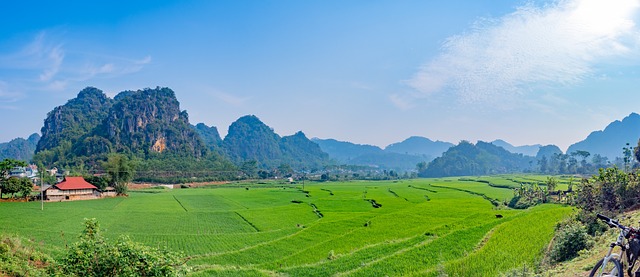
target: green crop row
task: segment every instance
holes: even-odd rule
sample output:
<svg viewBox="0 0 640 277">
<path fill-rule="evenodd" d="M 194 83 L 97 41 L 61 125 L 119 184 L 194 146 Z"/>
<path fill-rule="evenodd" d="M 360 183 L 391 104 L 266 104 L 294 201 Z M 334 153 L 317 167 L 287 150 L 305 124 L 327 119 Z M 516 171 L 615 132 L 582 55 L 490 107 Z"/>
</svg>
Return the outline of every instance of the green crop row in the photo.
<svg viewBox="0 0 640 277">
<path fill-rule="evenodd" d="M 156 190 L 152 193 L 131 192 L 131 196 L 87 201 L 45 203 L 43 212 L 39 203 L 0 203 L 0 233 L 21 235 L 41 245 L 45 251 L 54 256 L 75 240 L 82 229 L 83 218 L 97 218 L 107 238 L 125 235 L 148 246 L 163 247 L 185 253 L 194 269 L 193 276 L 264 276 L 282 274 L 293 276 L 326 276 L 330 275 L 367 276 L 448 273 L 453 276 L 476 270 L 492 275 L 540 258 L 540 246 L 549 242 L 553 224 L 569 211 L 565 208 L 551 205 L 528 210 L 497 209 L 479 194 L 500 201 L 509 200 L 513 195 L 512 189 L 495 187 L 483 182 L 445 178 L 396 181 L 362 181 L 315 183 L 305 184 L 304 192 L 301 185 L 275 186 L 236 183 L 231 186 L 168 190 Z M 512 250 L 513 262 L 494 267 L 478 262 L 485 258 L 504 259 L 502 248 Z M 514 177 L 499 176 L 490 181 Z M 525 229 L 527 223 L 534 223 L 532 229 Z"/>
</svg>

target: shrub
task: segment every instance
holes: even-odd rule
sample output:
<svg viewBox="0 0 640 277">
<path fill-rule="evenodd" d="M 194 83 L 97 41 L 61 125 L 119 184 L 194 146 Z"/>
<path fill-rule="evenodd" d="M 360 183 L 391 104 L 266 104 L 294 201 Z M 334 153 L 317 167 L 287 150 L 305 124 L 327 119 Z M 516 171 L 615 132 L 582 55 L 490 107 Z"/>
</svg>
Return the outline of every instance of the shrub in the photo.
<svg viewBox="0 0 640 277">
<path fill-rule="evenodd" d="M 605 223 L 598 219 L 597 220 L 596 212 L 589 212 L 584 210 L 580 210 L 580 212 L 576 215 L 576 219 L 580 222 L 585 225 L 588 235 L 595 236 L 604 232 L 609 228 Z"/>
<path fill-rule="evenodd" d="M 159 250 L 132 241 L 126 236 L 120 237 L 115 243 L 111 243 L 101 235 L 98 223 L 95 219 L 85 219 L 85 229 L 80 236 L 80 240 L 71 247 L 66 257 L 63 258 L 60 264 L 65 273 L 80 276 L 179 276 L 186 272 L 185 261 L 178 254 L 165 250 Z"/>
<path fill-rule="evenodd" d="M 568 260 L 578 256 L 578 252 L 583 249 L 590 247 L 592 243 L 585 227 L 577 221 L 570 220 L 557 224 L 556 233 L 550 253 L 551 262 L 560 262 Z"/>
<path fill-rule="evenodd" d="M 48 268 L 49 264 L 54 261 L 48 256 L 40 252 L 35 250 L 31 247 L 24 244 L 20 238 L 14 237 L 0 237 L 0 276 L 48 276 L 57 275 L 53 268 Z"/>
</svg>

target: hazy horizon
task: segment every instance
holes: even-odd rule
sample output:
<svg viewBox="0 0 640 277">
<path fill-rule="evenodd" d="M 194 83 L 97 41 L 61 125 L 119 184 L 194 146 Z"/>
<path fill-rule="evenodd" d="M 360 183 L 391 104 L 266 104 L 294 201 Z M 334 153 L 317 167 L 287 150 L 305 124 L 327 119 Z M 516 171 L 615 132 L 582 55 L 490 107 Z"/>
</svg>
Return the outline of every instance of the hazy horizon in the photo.
<svg viewBox="0 0 640 277">
<path fill-rule="evenodd" d="M 447 142 L 504 140 L 514 145 L 554 144 L 563 149 L 613 122 L 639 111 L 634 104 L 640 101 L 635 85 L 640 77 L 640 29 L 637 24 L 640 1 L 623 0 L 610 3 L 596 0 L 522 1 L 490 2 L 460 1 L 410 1 L 185 1 L 41 3 L 37 1 L 5 3 L 0 42 L 0 116 L 10 119 L 0 133 L 0 143 L 39 132 L 47 113 L 57 106 L 64 104 L 86 86 L 99 88 L 112 97 L 119 92 L 159 86 L 174 89 L 183 110 L 187 110 L 192 124 L 202 123 L 217 127 L 223 138 L 231 123 L 243 115 L 254 114 L 283 137 L 302 130 L 307 136 L 385 147 L 414 135 Z"/>
</svg>

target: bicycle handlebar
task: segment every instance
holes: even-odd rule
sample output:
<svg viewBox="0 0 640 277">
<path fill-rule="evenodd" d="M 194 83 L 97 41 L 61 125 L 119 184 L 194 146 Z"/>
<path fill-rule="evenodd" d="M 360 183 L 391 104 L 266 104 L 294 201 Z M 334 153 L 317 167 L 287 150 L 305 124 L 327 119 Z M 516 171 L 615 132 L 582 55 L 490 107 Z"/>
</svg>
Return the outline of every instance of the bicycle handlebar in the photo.
<svg viewBox="0 0 640 277">
<path fill-rule="evenodd" d="M 605 223 L 611 227 L 616 227 L 622 229 L 627 229 L 629 228 L 625 226 L 620 224 L 617 220 L 614 220 L 608 217 L 601 214 L 597 214 L 597 218 L 603 220 Z"/>
<path fill-rule="evenodd" d="M 601 214 L 597 214 L 597 218 L 598 218 L 604 221 L 608 221 L 611 220 L 611 219 Z"/>
</svg>

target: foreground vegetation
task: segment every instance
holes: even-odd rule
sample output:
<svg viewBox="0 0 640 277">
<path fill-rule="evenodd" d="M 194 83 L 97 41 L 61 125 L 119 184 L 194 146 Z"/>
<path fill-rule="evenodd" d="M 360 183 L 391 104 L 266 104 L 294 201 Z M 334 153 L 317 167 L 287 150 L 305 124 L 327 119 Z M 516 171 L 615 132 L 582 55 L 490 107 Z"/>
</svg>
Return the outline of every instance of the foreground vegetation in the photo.
<svg viewBox="0 0 640 277">
<path fill-rule="evenodd" d="M 545 204 L 525 210 L 508 209 L 503 205 L 496 206 L 492 199 L 506 200 L 512 189 L 493 187 L 484 182 L 466 181 L 451 178 L 398 181 L 286 184 L 268 183 L 258 184 L 234 183 L 223 186 L 187 189 L 151 189 L 129 192 L 129 197 L 74 202 L 46 203 L 42 212 L 39 203 L 2 203 L 3 212 L 0 216 L 0 231 L 5 234 L 22 236 L 35 244 L 44 254 L 59 260 L 65 257 L 83 228 L 84 218 L 96 218 L 102 227 L 105 238 L 114 241 L 122 234 L 151 247 L 184 253 L 193 276 L 225 275 L 232 276 L 263 276 L 285 274 L 292 276 L 326 276 L 419 275 L 438 276 L 444 273 L 454 276 L 469 275 L 472 271 L 484 276 L 495 276 L 515 268 L 536 266 L 553 236 L 554 226 L 571 212 L 571 208 L 553 204 Z"/>
</svg>

